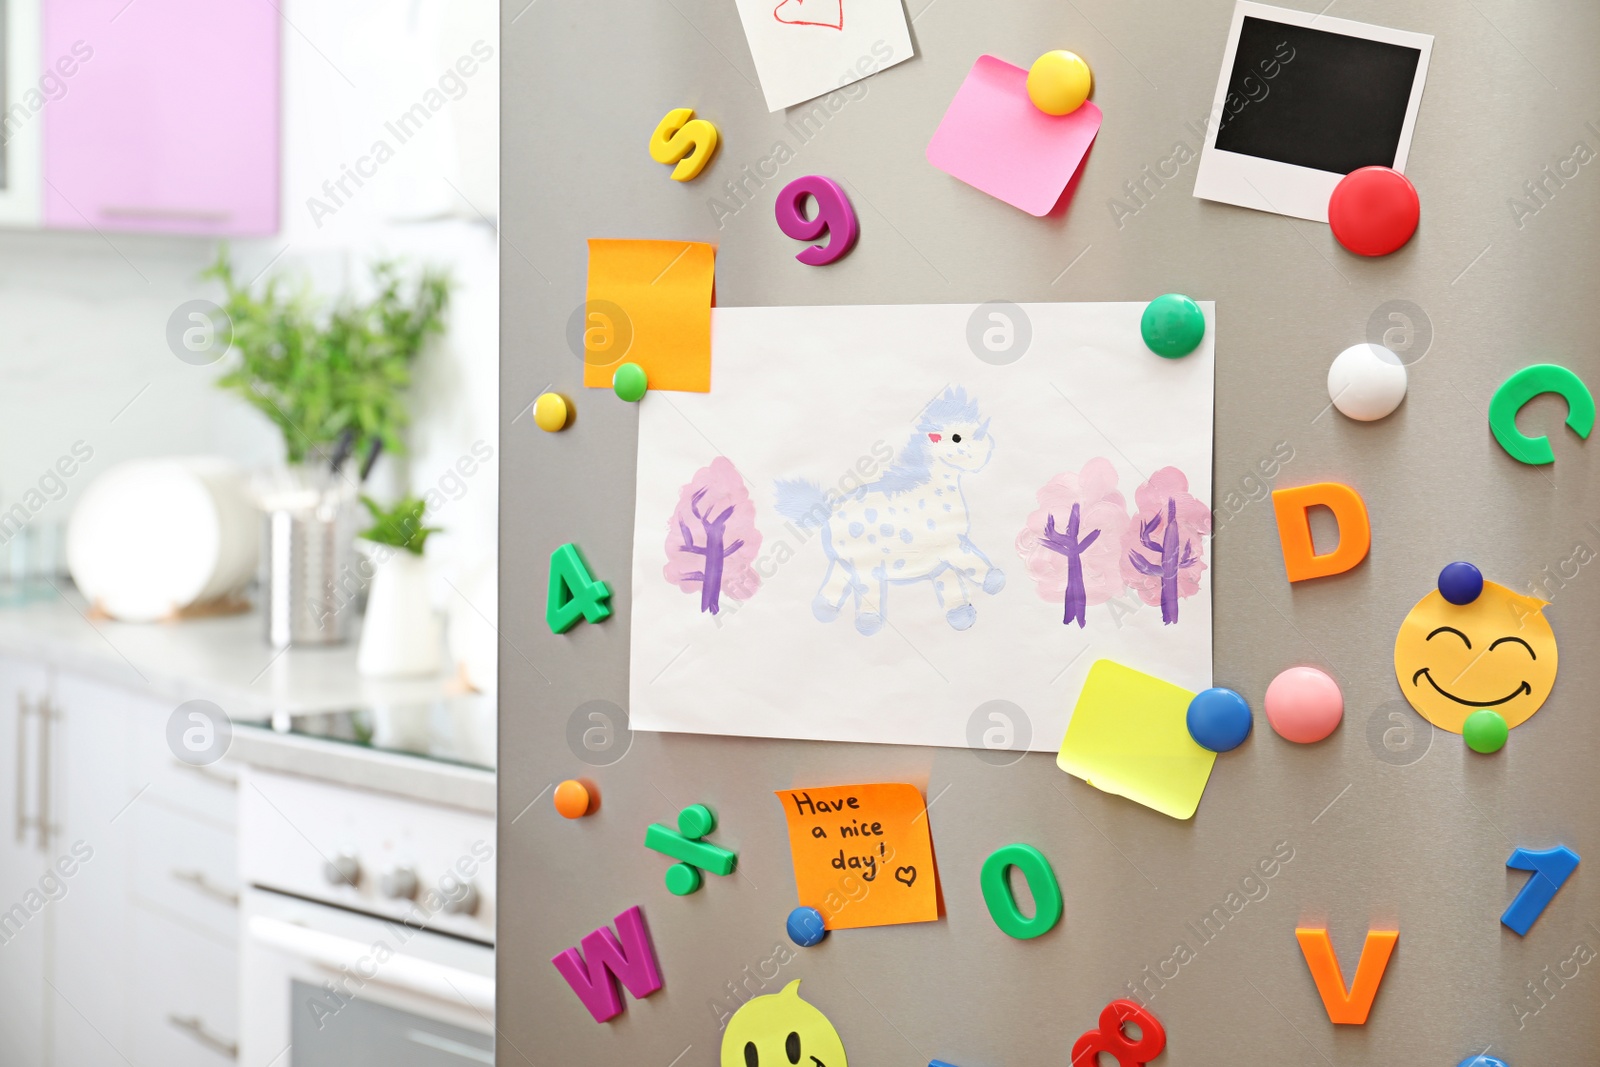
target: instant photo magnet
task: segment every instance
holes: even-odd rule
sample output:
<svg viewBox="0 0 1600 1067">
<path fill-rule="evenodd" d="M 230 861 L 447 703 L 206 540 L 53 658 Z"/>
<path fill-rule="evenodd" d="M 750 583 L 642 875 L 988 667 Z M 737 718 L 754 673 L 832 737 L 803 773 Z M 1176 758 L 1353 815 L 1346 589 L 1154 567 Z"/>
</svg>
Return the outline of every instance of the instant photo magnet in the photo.
<svg viewBox="0 0 1600 1067">
<path fill-rule="evenodd" d="M 1240 0 L 1235 7 L 1194 190 L 1195 197 L 1327 223 L 1329 199 L 1336 185 L 1350 171 L 1379 164 L 1403 173 L 1422 96 L 1433 40 L 1431 35 L 1396 30 Z"/>
</svg>

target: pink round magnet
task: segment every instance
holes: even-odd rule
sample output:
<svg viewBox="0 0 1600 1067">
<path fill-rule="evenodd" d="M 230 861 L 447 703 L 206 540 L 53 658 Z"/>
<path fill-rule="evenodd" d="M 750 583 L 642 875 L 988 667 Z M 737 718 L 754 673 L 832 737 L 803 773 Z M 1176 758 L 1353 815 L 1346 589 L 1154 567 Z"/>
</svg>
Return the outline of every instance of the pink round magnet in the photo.
<svg viewBox="0 0 1600 1067">
<path fill-rule="evenodd" d="M 1332 678 L 1320 670 L 1309 667 L 1294 667 L 1280 673 L 1268 686 L 1263 703 L 1268 720 L 1274 731 L 1287 740 L 1303 744 L 1318 742 L 1330 735 L 1339 725 L 1343 712 L 1342 692 Z"/>
</svg>

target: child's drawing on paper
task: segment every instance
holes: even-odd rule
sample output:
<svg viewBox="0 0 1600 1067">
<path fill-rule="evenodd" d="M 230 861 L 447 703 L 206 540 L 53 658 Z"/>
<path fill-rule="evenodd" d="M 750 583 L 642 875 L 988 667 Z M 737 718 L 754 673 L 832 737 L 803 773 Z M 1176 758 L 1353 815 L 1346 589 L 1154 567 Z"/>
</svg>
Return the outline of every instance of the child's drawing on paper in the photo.
<svg viewBox="0 0 1600 1067">
<path fill-rule="evenodd" d="M 701 612 L 717 614 L 724 594 L 739 602 L 751 598 L 762 582 L 754 566 L 763 539 L 755 524 L 755 508 L 739 472 L 727 458 L 718 456 L 683 486 L 674 512 L 667 524 L 665 579 L 687 593 L 699 592 Z"/>
<path fill-rule="evenodd" d="M 971 522 L 961 485 L 963 477 L 980 472 L 989 462 L 994 446 L 987 419 L 981 419 L 977 402 L 959 388 L 949 388 L 925 408 L 909 440 L 880 479 L 847 494 L 825 493 L 817 482 L 795 479 L 776 482 L 776 510 L 799 526 L 821 528 L 828 566 L 812 604 L 813 615 L 822 622 L 832 622 L 850 601 L 857 630 L 865 636 L 878 632 L 887 620 L 889 586 L 927 581 L 951 628 L 967 631 L 977 618 L 972 596 L 977 587 L 990 596 L 1003 589 L 1005 576 L 970 539 Z"/>
<path fill-rule="evenodd" d="M 1129 523 L 1125 500 L 1117 488 L 1118 473 L 1106 458 L 1090 458 L 1081 471 L 1058 474 L 1036 492 L 1039 508 L 1030 515 L 1015 544 L 1041 598 L 1064 604 L 1062 624 L 1085 627 L 1087 606 L 1103 604 L 1121 594 L 1124 584 L 1121 569 L 1123 533 Z"/>
<path fill-rule="evenodd" d="M 1145 604 L 1161 606 L 1163 624 L 1178 622 L 1179 600 L 1197 594 L 1202 573 L 1206 568 L 1203 558 L 1205 536 L 1211 532 L 1211 515 L 1207 506 L 1188 492 L 1188 480 L 1180 469 L 1169 466 L 1156 471 L 1135 492 L 1135 509 L 1123 535 L 1122 576 Z"/>
</svg>

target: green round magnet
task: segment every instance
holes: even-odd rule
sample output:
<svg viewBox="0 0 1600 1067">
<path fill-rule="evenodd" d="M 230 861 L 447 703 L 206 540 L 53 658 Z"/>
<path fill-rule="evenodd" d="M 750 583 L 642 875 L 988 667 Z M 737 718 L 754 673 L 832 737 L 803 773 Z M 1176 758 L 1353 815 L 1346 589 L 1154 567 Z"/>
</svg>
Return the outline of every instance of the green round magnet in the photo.
<svg viewBox="0 0 1600 1067">
<path fill-rule="evenodd" d="M 985 860 L 980 873 L 981 890 L 992 919 L 1003 933 L 1020 940 L 1041 936 L 1054 927 L 1062 915 L 1063 903 L 1059 885 L 1047 860 L 1041 852 L 1031 845 L 1015 843 L 998 849 Z M 1010 886 L 1008 869 L 1015 866 L 1022 874 L 1034 899 L 1036 913 L 1031 917 L 1025 916 L 1018 907 Z"/>
<path fill-rule="evenodd" d="M 1170 293 L 1157 297 L 1148 304 L 1141 318 L 1141 331 L 1144 342 L 1151 351 L 1164 358 L 1173 359 L 1188 355 L 1196 349 L 1204 338 L 1206 327 L 1204 313 L 1194 301 L 1182 294 Z"/>
<path fill-rule="evenodd" d="M 1503 716 L 1491 709 L 1482 708 L 1467 716 L 1463 725 L 1463 736 L 1466 743 L 1474 752 L 1486 754 L 1497 752 L 1504 746 L 1508 737 L 1509 728 Z"/>
<path fill-rule="evenodd" d="M 613 388 L 616 395 L 624 401 L 637 402 L 647 393 L 648 381 L 645 370 L 636 363 L 628 362 L 618 367 L 613 377 Z"/>
<path fill-rule="evenodd" d="M 1562 396 L 1568 404 L 1567 425 L 1581 438 L 1586 439 L 1593 428 L 1596 417 L 1596 405 L 1590 390 L 1576 374 L 1566 368 L 1552 364 L 1539 364 L 1526 367 L 1512 374 L 1496 391 L 1490 403 L 1488 416 L 1491 429 L 1500 446 L 1517 461 L 1532 465 L 1550 464 L 1555 458 L 1547 436 L 1527 437 L 1517 428 L 1516 417 L 1521 408 L 1538 395 L 1551 393 Z"/>
</svg>

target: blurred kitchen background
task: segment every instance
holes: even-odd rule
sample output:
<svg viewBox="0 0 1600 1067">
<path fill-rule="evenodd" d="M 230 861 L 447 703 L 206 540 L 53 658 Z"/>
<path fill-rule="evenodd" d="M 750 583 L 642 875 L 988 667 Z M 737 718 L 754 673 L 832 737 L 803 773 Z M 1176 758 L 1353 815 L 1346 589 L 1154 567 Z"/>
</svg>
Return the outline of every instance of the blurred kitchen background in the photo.
<svg viewBox="0 0 1600 1067">
<path fill-rule="evenodd" d="M 1 5 L 0 416 L 0 1063 L 3 1067 L 440 1065 L 494 1062 L 494 810 L 498 452 L 498 7 L 489 0 L 7 0 Z"/>
</svg>

